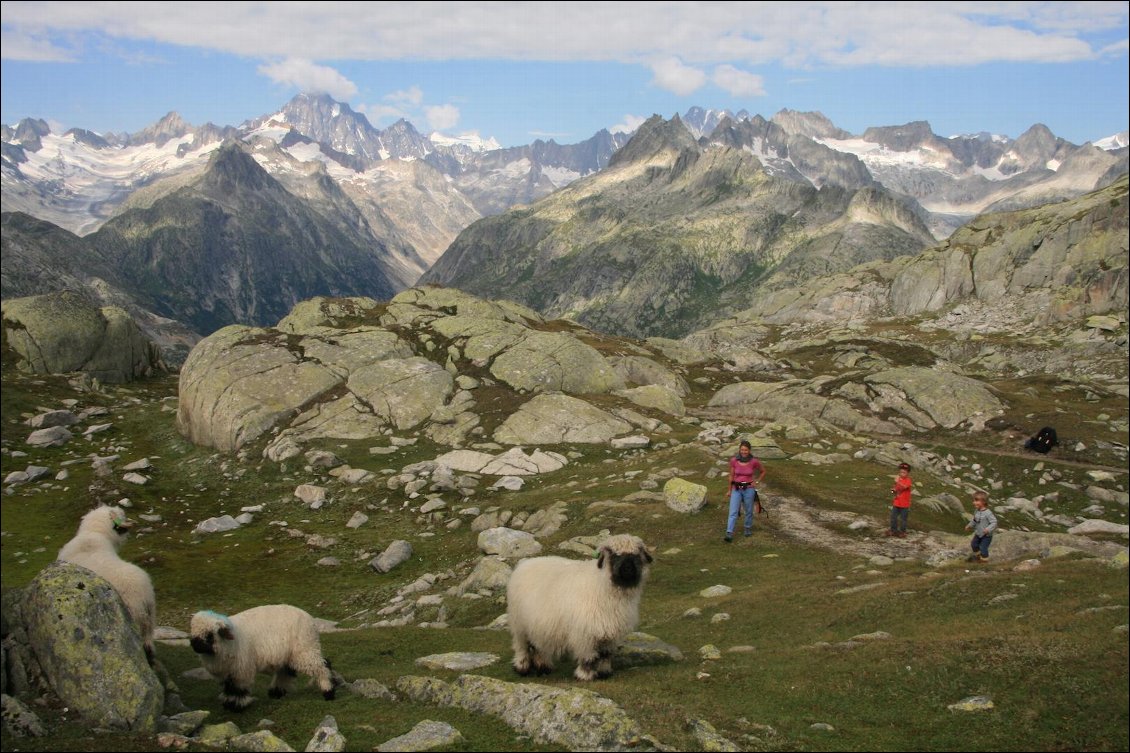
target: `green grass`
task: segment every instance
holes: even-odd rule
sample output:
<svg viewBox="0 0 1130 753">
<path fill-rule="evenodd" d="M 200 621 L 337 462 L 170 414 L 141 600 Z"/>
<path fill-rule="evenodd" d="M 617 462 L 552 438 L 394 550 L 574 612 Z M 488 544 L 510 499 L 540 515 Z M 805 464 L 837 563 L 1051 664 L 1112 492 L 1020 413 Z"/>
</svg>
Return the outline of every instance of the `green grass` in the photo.
<svg viewBox="0 0 1130 753">
<path fill-rule="evenodd" d="M 588 446 L 552 448 L 580 453 L 561 471 L 530 479 L 519 493 L 488 492 L 489 478 L 470 499 L 444 494 L 451 510 L 472 506 L 530 512 L 564 501 L 570 520 L 544 543 L 548 552 L 565 539 L 606 529 L 640 535 L 657 554 L 641 606 L 641 629 L 681 648 L 684 661 L 619 671 L 609 680 L 586 686 L 620 703 L 647 734 L 678 750 L 698 749 L 685 720 L 702 717 L 745 750 L 1125 750 L 1129 745 L 1128 642 L 1124 631 L 1130 594 L 1126 572 L 1083 557 L 1048 560 L 1034 572 L 1014 572 L 1006 560 L 975 570 L 900 560 L 880 570 L 858 556 L 800 545 L 773 513 L 774 500 L 794 496 L 815 507 L 885 520 L 893 469 L 862 461 L 826 466 L 769 459 L 765 499 L 770 511 L 751 538 L 724 545 L 724 479 L 705 480 L 728 450 L 689 444 L 697 429 L 679 425 L 672 448 L 624 453 Z M 191 613 L 206 608 L 230 612 L 265 603 L 287 602 L 348 627 L 370 622 L 398 589 L 426 573 L 453 574 L 430 593 L 441 593 L 467 575 L 478 555 L 468 523 L 457 529 L 418 520 L 418 504 L 376 482 L 349 487 L 292 459 L 282 466 L 262 460 L 262 441 L 235 458 L 192 446 L 175 431 L 173 377 L 108 389 L 104 394 L 78 393 L 61 377 L 27 377 L 4 368 L 1 472 L 46 465 L 53 474 L 4 496 L 0 576 L 4 590 L 23 587 L 51 560 L 93 503 L 131 499 L 131 516 L 158 513 L 162 517 L 126 542 L 121 555 L 147 569 L 157 589 L 159 624 L 186 629 Z M 199 662 L 187 647 L 158 646 L 187 706 L 211 711 L 210 722 L 234 720 L 246 733 L 266 716 L 291 747 L 305 746 L 323 715 L 334 714 L 351 750 L 367 750 L 428 718 L 449 722 L 467 738 L 460 750 L 545 750 L 492 717 L 412 702 L 362 699 L 346 693 L 330 704 L 302 680 L 285 700 L 266 698 L 266 676 L 257 683 L 253 708 L 239 715 L 220 708 L 217 683 L 181 677 Z M 404 675 L 431 674 L 451 681 L 455 674 L 423 669 L 414 660 L 427 654 L 459 650 L 495 652 L 502 660 L 476 673 L 521 682 L 511 671 L 508 633 L 478 630 L 505 610 L 499 599 L 447 599 L 449 629 L 371 628 L 324 634 L 324 651 L 347 679 L 373 677 L 391 688 Z M 1087 506 L 1085 470 L 1113 458 L 1072 452 L 1043 459 L 1012 452 L 1002 428 L 975 435 L 938 431 L 914 438 L 915 444 L 1006 482 L 1004 491 L 1032 497 L 1058 490 L 1052 509 L 1073 515 Z M 111 431 L 58 448 L 29 449 L 22 419 L 70 398 L 110 408 Z M 3 750 L 152 750 L 155 738 L 98 733 L 58 707 L 36 708 L 51 734 L 36 741 L 3 735 Z M 594 501 L 621 501 L 652 473 L 672 468 L 708 486 L 708 507 L 696 516 L 674 513 L 661 502 L 640 501 L 629 507 L 590 507 Z M 1053 393 L 1078 421 L 1061 423 L 1081 436 L 1101 412 L 1123 417 L 1125 405 L 1038 383 L 1035 397 L 1012 401 L 1017 420 Z M 386 442 L 318 442 L 353 465 L 378 472 L 435 456 L 445 450 L 423 439 L 391 456 L 371 456 L 367 447 Z M 89 453 L 153 460 L 152 481 L 142 488 L 100 477 L 90 468 Z M 192 535 L 196 522 L 258 503 L 266 506 L 251 525 L 228 534 Z M 378 575 L 366 563 L 398 537 L 412 542 L 414 557 L 390 574 Z M 960 533 L 960 522 L 917 504 L 910 513 L 911 528 Z M 320 511 L 305 510 L 292 495 L 300 482 L 329 487 L 331 502 Z M 514 406 L 503 390 L 481 392 L 484 424 L 493 425 Z M 321 551 L 269 524 L 273 519 L 338 542 Z M 918 468 L 913 475 L 919 495 L 963 492 Z M 991 696 L 996 709 L 970 715 L 946 707 L 974 694 Z M 567 661 L 539 683 L 578 688 Z M 837 647 L 854 635 L 887 631 L 891 639 Z M 734 588 L 728 596 L 706 600 L 699 591 L 720 583 Z M 1055 530 L 1028 517 L 1006 516 L 1006 525 Z M 1061 478 L 1042 486 L 1034 466 L 1041 461 Z M 724 650 L 720 661 L 702 660 L 698 649 L 710 643 Z M 359 509 L 371 519 L 356 531 L 344 524 Z M 328 554 L 342 561 L 335 569 L 314 564 Z M 52 476 L 68 460 L 69 479 L 55 482 Z M 882 584 L 872 590 L 837 593 L 869 582 Z M 809 448 L 780 439 L 788 453 Z M 702 371 L 725 382 L 742 376 Z M 752 653 L 724 653 L 730 647 L 748 645 Z M 687 404 L 700 407 L 704 394 L 696 391 Z M 811 729 L 820 721 L 835 731 Z M 710 622 L 721 611 L 731 619 Z"/>
</svg>

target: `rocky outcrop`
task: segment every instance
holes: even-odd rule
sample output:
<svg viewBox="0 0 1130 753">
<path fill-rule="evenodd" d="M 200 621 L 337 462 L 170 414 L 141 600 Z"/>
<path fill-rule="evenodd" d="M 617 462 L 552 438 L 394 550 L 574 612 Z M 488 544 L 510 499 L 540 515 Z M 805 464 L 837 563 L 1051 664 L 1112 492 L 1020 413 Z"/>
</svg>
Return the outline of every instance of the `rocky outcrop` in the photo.
<svg viewBox="0 0 1130 753">
<path fill-rule="evenodd" d="M 83 372 L 105 383 L 124 383 L 165 370 L 158 348 L 143 335 L 137 324 L 125 310 L 113 306 L 99 307 L 74 291 L 63 292 L 6 300 L 1 304 L 6 341 L 19 356 L 18 368 L 32 373 L 49 374 Z"/>
<path fill-rule="evenodd" d="M 508 444 L 606 443 L 614 437 L 631 431 L 633 427 L 627 422 L 582 400 L 562 394 L 537 395 L 504 421 L 494 433 L 494 440 Z"/>
<path fill-rule="evenodd" d="M 668 388 L 677 394 L 680 398 L 686 396 L 690 390 L 689 386 L 684 378 L 679 374 L 663 366 L 651 358 L 636 355 L 630 356 L 613 357 L 608 359 L 617 373 L 627 383 L 639 386 L 656 385 Z"/>
<path fill-rule="evenodd" d="M 899 435 L 902 430 L 921 431 L 938 427 L 983 429 L 985 422 L 1003 413 L 1004 405 L 982 382 L 946 369 L 910 366 L 891 369 L 881 369 L 838 384 L 822 379 L 773 382 L 739 382 L 723 387 L 708 401 L 708 407 L 729 413 L 772 421 L 800 417 L 812 422 L 824 422 L 853 431 Z"/>
<path fill-rule="evenodd" d="M 384 305 L 365 298 L 315 299 L 301 303 L 273 329 L 228 326 L 197 344 L 181 369 L 177 425 L 182 433 L 196 443 L 232 452 L 272 430 L 278 433 L 269 455 L 283 458 L 282 445 L 319 438 L 356 439 L 376 436 L 387 430 L 423 429 L 436 442 L 457 446 L 480 424 L 474 408 L 476 379 L 460 376 L 461 371 L 486 372 L 511 390 L 521 392 L 564 391 L 581 394 L 610 392 L 624 387 L 624 380 L 598 351 L 583 341 L 584 331 L 541 331 L 542 319 L 535 313 L 514 303 L 486 301 L 453 289 L 424 288 L 407 290 Z M 630 425 L 601 412 L 602 420 L 612 422 L 598 440 L 569 438 L 592 435 L 599 430 L 551 424 L 537 432 L 527 431 L 519 417 L 501 434 L 509 444 L 604 440 L 629 430 Z M 678 410 L 677 398 L 668 401 L 672 410 Z"/>
<path fill-rule="evenodd" d="M 304 360 L 287 346 L 287 338 L 279 333 L 232 324 L 203 340 L 192 350 L 181 371 L 177 425 L 179 430 L 194 443 L 230 452 L 255 439 L 309 403 L 327 394 L 342 381 L 338 376 L 321 364 Z"/>
</svg>

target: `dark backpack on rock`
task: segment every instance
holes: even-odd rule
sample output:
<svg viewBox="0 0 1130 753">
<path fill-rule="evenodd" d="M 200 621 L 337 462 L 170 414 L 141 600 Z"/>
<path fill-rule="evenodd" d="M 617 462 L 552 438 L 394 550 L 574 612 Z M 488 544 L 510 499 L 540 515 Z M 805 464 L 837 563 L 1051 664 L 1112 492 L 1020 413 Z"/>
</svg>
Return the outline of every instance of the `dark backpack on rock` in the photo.
<svg viewBox="0 0 1130 753">
<path fill-rule="evenodd" d="M 1036 435 L 1028 440 L 1025 444 L 1025 448 L 1040 453 L 1045 454 L 1058 444 L 1057 434 L 1055 429 L 1051 427 L 1042 427 Z"/>
</svg>

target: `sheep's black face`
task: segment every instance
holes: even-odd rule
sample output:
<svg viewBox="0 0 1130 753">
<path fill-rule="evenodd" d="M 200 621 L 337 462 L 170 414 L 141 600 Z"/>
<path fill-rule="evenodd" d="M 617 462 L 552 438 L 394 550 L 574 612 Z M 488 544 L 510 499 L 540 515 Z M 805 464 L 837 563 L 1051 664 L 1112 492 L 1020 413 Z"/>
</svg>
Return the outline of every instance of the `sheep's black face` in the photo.
<svg viewBox="0 0 1130 753">
<path fill-rule="evenodd" d="M 639 554 L 624 555 L 612 554 L 610 563 L 611 577 L 613 584 L 622 588 L 633 588 L 639 585 L 642 579 L 643 567 Z"/>
<path fill-rule="evenodd" d="M 214 647 L 215 635 L 210 633 L 204 638 L 194 636 L 190 639 L 190 645 L 195 653 L 205 655 L 215 655 Z"/>
</svg>

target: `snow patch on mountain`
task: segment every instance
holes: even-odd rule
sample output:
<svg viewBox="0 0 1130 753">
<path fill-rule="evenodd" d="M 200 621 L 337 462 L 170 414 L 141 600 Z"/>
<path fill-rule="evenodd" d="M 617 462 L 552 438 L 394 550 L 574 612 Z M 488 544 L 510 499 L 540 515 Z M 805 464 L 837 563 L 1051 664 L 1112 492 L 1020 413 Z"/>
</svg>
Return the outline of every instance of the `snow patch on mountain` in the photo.
<svg viewBox="0 0 1130 753">
<path fill-rule="evenodd" d="M 911 169 L 935 169 L 953 175 L 960 175 L 964 173 L 956 173 L 949 169 L 953 161 L 952 157 L 927 146 L 923 146 L 911 151 L 896 151 L 877 143 L 859 138 L 851 139 L 813 139 L 816 141 L 835 150 L 852 154 L 859 158 L 870 169 L 876 168 L 905 167 Z"/>
<path fill-rule="evenodd" d="M 434 145 L 452 147 L 465 147 L 474 152 L 484 152 L 498 150 L 502 148 L 500 143 L 492 137 L 484 138 L 476 131 L 468 132 L 451 136 L 445 135 L 437 131 L 430 134 L 428 138 Z"/>
<path fill-rule="evenodd" d="M 541 171 L 542 175 L 551 181 L 556 187 L 560 188 L 565 186 L 581 177 L 579 172 L 562 167 L 543 166 Z"/>
</svg>

